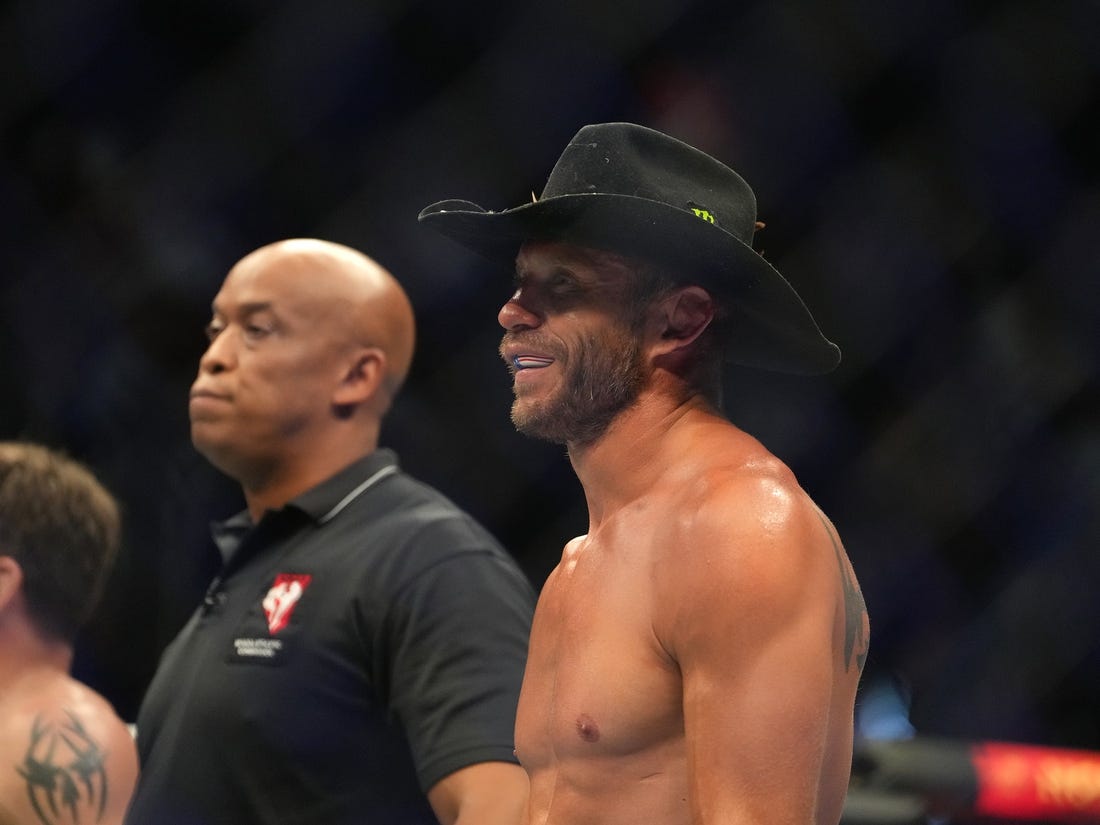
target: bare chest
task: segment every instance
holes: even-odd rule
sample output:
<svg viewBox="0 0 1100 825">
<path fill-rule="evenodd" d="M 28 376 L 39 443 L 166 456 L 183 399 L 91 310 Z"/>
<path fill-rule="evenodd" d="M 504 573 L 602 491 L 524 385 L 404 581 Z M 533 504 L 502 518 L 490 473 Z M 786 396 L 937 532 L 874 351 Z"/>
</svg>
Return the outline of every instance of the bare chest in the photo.
<svg viewBox="0 0 1100 825">
<path fill-rule="evenodd" d="M 661 646 L 655 624 L 660 618 L 659 591 L 654 587 L 661 572 L 648 539 L 632 540 L 621 537 L 611 541 L 586 540 L 572 544 L 543 589 L 533 628 L 526 676 L 517 716 L 517 749 L 525 764 L 585 757 L 640 755 L 664 749 L 669 741 L 680 743 L 683 729 L 679 670 Z"/>
</svg>

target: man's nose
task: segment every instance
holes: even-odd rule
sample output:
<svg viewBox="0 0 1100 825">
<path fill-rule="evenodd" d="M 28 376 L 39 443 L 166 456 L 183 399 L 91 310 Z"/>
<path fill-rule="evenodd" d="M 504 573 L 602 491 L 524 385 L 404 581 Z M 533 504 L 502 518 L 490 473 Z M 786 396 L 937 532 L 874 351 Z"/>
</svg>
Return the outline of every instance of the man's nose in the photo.
<svg viewBox="0 0 1100 825">
<path fill-rule="evenodd" d="M 210 341 L 199 362 L 199 373 L 219 373 L 232 367 L 236 362 L 231 340 L 231 333 L 229 329 L 224 329 L 216 334 Z"/>
<path fill-rule="evenodd" d="M 541 324 L 541 317 L 524 305 L 522 293 L 518 291 L 503 305 L 498 314 L 498 321 L 503 328 L 510 331 L 518 329 L 535 328 Z"/>
</svg>

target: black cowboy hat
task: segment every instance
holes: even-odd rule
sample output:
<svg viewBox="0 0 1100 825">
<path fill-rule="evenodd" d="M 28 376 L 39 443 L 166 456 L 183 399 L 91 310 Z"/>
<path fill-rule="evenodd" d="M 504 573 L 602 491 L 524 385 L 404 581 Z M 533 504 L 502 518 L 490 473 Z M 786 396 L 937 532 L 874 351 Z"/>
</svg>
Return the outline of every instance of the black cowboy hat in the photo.
<svg viewBox="0 0 1100 825">
<path fill-rule="evenodd" d="M 586 125 L 571 140 L 552 171 L 541 195 L 530 203 L 497 213 L 465 200 L 445 200 L 424 208 L 418 220 L 492 261 L 512 267 L 520 245 L 527 240 L 558 240 L 653 260 L 724 298 L 729 310 L 728 361 L 791 373 L 819 374 L 831 371 L 840 362 L 840 349 L 823 336 L 808 309 L 790 284 L 751 245 L 756 225 L 756 199 L 750 187 L 737 173 L 703 152 L 655 130 L 628 123 Z"/>
</svg>

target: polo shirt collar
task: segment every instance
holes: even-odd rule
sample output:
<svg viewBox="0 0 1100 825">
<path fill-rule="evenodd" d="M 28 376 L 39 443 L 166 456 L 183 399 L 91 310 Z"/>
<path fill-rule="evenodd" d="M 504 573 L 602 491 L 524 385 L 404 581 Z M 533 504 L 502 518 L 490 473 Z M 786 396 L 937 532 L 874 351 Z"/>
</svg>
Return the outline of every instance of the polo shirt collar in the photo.
<svg viewBox="0 0 1100 825">
<path fill-rule="evenodd" d="M 381 448 L 358 460 L 327 480 L 290 501 L 288 505 L 300 509 L 318 523 L 324 523 L 335 517 L 352 501 L 372 486 L 398 471 L 397 455 L 391 449 Z"/>
<path fill-rule="evenodd" d="M 390 449 L 380 448 L 356 461 L 326 480 L 288 502 L 279 512 L 292 508 L 303 513 L 319 525 L 336 517 L 345 507 L 370 488 L 399 470 L 397 455 Z M 224 562 L 228 562 L 249 532 L 255 527 L 246 509 L 223 521 L 211 523 L 211 533 Z M 271 516 L 274 511 L 267 511 L 261 521 Z"/>
</svg>

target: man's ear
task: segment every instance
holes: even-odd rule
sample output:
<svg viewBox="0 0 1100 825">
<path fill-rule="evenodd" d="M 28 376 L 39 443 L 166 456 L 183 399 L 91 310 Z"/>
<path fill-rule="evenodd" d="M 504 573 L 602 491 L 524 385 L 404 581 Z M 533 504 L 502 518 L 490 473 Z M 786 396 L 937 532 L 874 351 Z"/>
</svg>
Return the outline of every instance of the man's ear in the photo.
<svg viewBox="0 0 1100 825">
<path fill-rule="evenodd" d="M 689 286 L 677 289 L 657 303 L 655 321 L 659 335 L 655 347 L 655 353 L 659 355 L 669 354 L 688 347 L 698 338 L 714 319 L 716 310 L 712 296 L 704 289 L 697 286 Z"/>
<path fill-rule="evenodd" d="M 387 360 L 384 350 L 374 347 L 363 347 L 355 352 L 333 396 L 333 404 L 339 407 L 349 407 L 363 403 L 369 400 L 379 392 L 385 377 Z"/>
<path fill-rule="evenodd" d="M 6 610 L 20 592 L 23 584 L 23 573 L 21 565 L 11 556 L 0 555 L 0 612 Z"/>
</svg>

